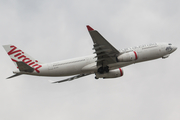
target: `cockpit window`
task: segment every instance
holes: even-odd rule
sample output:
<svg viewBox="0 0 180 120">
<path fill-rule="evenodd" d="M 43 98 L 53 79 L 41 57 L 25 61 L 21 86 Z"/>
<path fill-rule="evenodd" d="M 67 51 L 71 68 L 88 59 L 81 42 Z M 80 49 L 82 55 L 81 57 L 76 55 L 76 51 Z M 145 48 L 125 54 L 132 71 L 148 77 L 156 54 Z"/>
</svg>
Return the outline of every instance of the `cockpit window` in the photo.
<svg viewBox="0 0 180 120">
<path fill-rule="evenodd" d="M 170 42 L 168 45 L 172 45 Z"/>
</svg>

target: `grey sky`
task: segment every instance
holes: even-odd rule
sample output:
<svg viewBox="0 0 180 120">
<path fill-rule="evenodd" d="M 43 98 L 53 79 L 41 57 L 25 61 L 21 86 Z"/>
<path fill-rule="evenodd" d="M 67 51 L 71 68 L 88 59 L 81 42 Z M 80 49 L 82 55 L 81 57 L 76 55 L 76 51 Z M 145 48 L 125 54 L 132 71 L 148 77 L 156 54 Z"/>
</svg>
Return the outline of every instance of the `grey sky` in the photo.
<svg viewBox="0 0 180 120">
<path fill-rule="evenodd" d="M 92 54 L 92 41 L 85 26 L 88 24 L 99 31 L 104 37 L 118 49 L 149 43 L 160 42 L 169 42 L 179 47 L 180 43 L 179 39 L 180 37 L 180 1 L 176 0 L 167 1 L 157 0 L 146 1 L 140 0 L 99 0 L 95 1 L 89 0 L 70 0 L 72 1 L 64 0 L 0 0 L 0 41 L 1 45 L 8 44 L 14 44 L 21 49 L 40 61 L 45 62 L 50 62 L 72 58 Z M 12 71 L 16 69 L 2 46 L 0 51 L 1 57 L 1 66 L 0 70 L 1 74 L 0 89 L 0 119 L 5 120 L 55 120 L 59 119 L 66 120 L 107 120 L 111 119 L 134 120 L 155 120 L 159 119 L 168 120 L 180 120 L 180 83 L 179 50 L 175 51 L 169 58 L 164 60 L 160 59 L 148 62 L 133 65 L 123 68 L 125 73 L 123 77 L 109 80 L 95 80 L 93 75 L 82 78 L 75 81 L 58 84 L 50 84 L 47 80 L 60 80 L 65 77 L 59 77 L 53 78 L 51 77 L 21 76 L 8 80 L 4 79 L 12 74 Z"/>
</svg>

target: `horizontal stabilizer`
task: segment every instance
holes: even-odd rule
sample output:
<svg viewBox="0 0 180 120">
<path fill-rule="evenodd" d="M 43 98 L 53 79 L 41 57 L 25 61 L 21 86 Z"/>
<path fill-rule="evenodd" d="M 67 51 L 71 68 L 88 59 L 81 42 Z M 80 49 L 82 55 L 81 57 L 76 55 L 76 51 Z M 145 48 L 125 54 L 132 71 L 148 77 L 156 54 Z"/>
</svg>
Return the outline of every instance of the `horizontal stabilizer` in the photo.
<svg viewBox="0 0 180 120">
<path fill-rule="evenodd" d="M 9 79 L 23 74 L 15 74 L 11 76 L 5 79 Z"/>
<path fill-rule="evenodd" d="M 22 61 L 20 61 L 16 62 L 17 65 L 19 70 L 21 71 L 28 72 L 33 72 L 34 70 L 35 69 L 31 67 Z"/>
</svg>

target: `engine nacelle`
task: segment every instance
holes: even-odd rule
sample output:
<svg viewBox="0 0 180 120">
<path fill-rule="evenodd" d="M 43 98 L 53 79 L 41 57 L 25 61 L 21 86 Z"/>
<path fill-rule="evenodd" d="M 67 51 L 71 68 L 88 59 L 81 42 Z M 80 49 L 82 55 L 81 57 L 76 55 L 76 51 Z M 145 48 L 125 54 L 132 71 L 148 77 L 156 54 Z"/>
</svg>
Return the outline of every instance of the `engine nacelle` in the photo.
<svg viewBox="0 0 180 120">
<path fill-rule="evenodd" d="M 102 74 L 98 73 L 96 73 L 96 78 L 114 78 L 123 76 L 124 72 L 123 71 L 120 67 L 119 69 L 111 70 L 107 73 Z"/>
<path fill-rule="evenodd" d="M 134 51 L 126 53 L 125 53 L 121 55 L 118 56 L 117 59 L 119 62 L 126 62 L 133 61 L 138 59 L 138 56 L 136 52 Z"/>
</svg>

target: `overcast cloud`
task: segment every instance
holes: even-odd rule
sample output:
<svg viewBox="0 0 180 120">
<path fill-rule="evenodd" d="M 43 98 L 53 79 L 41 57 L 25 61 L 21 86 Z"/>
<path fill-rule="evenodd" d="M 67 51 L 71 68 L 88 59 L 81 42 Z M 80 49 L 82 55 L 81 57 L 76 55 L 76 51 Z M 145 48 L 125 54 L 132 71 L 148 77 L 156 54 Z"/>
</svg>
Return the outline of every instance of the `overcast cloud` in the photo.
<svg viewBox="0 0 180 120">
<path fill-rule="evenodd" d="M 106 80 L 94 80 L 94 74 L 74 81 L 60 84 L 50 84 L 47 80 L 60 80 L 66 77 L 41 77 L 24 75 L 8 80 L 4 79 L 11 75 L 16 68 L 2 46 L 0 52 L 1 57 L 0 78 L 0 119 L 3 120 L 94 120 L 115 120 L 119 119 L 124 120 L 180 120 L 180 69 L 179 65 L 180 53 L 178 49 L 166 59 L 160 59 L 148 62 L 136 64 L 123 68 L 125 73 L 123 77 Z M 149 43 L 160 42 L 169 42 L 179 47 L 180 43 L 180 1 L 176 0 L 148 0 L 137 0 L 74 0 L 0 0 L 0 41 L 1 45 L 9 44 L 13 44 L 40 61 L 45 62 L 52 62 L 92 54 L 92 41 L 90 36 L 86 29 L 86 25 L 90 25 L 97 30 L 111 43 L 118 49 Z"/>
</svg>

